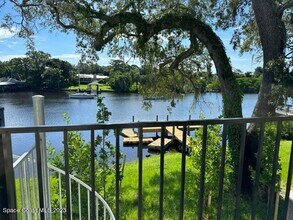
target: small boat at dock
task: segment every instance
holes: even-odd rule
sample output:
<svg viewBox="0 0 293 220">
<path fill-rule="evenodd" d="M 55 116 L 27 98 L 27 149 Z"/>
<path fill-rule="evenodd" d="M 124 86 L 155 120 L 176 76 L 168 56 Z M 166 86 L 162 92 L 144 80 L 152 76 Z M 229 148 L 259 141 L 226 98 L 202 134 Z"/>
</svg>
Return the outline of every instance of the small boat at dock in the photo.
<svg viewBox="0 0 293 220">
<path fill-rule="evenodd" d="M 96 95 L 94 94 L 90 94 L 83 92 L 85 93 L 76 92 L 78 93 L 69 94 L 69 98 L 74 99 L 92 99 L 96 97 Z"/>
</svg>

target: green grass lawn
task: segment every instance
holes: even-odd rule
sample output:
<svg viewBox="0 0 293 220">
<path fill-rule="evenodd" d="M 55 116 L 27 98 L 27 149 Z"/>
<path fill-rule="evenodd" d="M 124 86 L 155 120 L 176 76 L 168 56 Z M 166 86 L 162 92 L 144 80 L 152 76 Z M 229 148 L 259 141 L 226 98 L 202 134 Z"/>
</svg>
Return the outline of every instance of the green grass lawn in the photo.
<svg viewBox="0 0 293 220">
<path fill-rule="evenodd" d="M 114 91 L 110 86 L 105 84 L 101 84 L 100 86 L 99 84 L 99 87 L 102 93 L 103 92 L 112 92 Z M 87 90 L 88 85 L 81 85 L 79 86 L 71 86 L 67 89 L 70 91 L 77 91 L 78 89 L 83 90 Z M 96 86 L 92 86 L 92 89 L 95 90 L 96 90 Z"/>
<path fill-rule="evenodd" d="M 291 148 L 291 141 L 286 141 L 285 140 L 281 141 L 281 142 L 279 154 L 280 161 L 281 167 L 281 185 L 284 189 L 285 190 L 285 188 L 284 188 L 287 180 L 287 177 L 289 165 L 290 156 Z"/>
<path fill-rule="evenodd" d="M 177 153 L 168 153 L 165 155 L 164 182 L 164 219 L 178 219 L 180 195 L 181 154 Z M 144 219 L 158 219 L 159 199 L 159 180 L 160 156 L 158 155 L 143 159 L 143 211 Z M 138 162 L 134 161 L 126 164 L 121 189 L 121 219 L 137 219 L 138 167 Z M 195 191 L 197 186 L 193 185 L 192 172 L 186 172 L 185 204 L 184 215 L 186 219 L 196 219 L 196 214 L 198 197 Z M 291 145 L 291 141 L 281 141 L 280 154 L 280 161 L 282 168 L 282 185 L 286 183 Z M 223 219 L 233 219 L 235 201 L 233 195 L 225 191 L 223 199 Z M 241 219 L 250 219 L 251 202 L 249 198 L 242 197 L 241 202 Z M 258 202 L 257 217 L 259 219 L 263 219 L 265 214 L 266 204 L 264 203 Z M 191 158 L 187 157 L 186 160 L 186 170 L 192 171 L 196 170 L 192 166 Z M 216 202 L 215 198 L 211 200 L 215 207 L 210 209 L 211 213 L 210 219 L 214 219 L 216 217 L 215 206 Z"/>
<path fill-rule="evenodd" d="M 178 219 L 180 200 L 181 159 L 181 154 L 177 153 L 166 153 L 164 159 L 164 219 Z M 159 211 L 160 159 L 160 155 L 155 155 L 148 158 L 143 158 L 143 219 L 158 219 Z M 138 193 L 138 161 L 126 163 L 125 167 L 120 192 L 120 215 L 121 219 L 137 219 Z M 190 157 L 186 157 L 186 173 L 184 219 L 197 219 L 198 192 L 199 188 L 194 181 L 194 172 L 200 168 L 192 167 L 192 161 Z M 291 145 L 291 141 L 281 141 L 280 152 L 280 161 L 282 168 L 281 174 L 282 176 L 282 185 L 286 183 Z M 222 219 L 233 219 L 235 203 L 235 198 L 232 192 L 225 191 L 223 196 Z M 241 198 L 240 219 L 250 219 L 251 202 L 250 198 L 244 196 Z M 259 201 L 257 208 L 257 219 L 265 219 L 266 204 Z M 210 209 L 208 210 L 210 219 L 216 219 L 216 198 L 212 198 L 212 204 Z M 114 208 L 114 200 L 109 198 L 105 198 L 111 207 Z M 111 186 L 115 185 L 114 177 L 111 177 L 108 182 Z M 50 183 L 57 188 L 57 180 L 52 178 Z M 54 190 L 51 190 L 51 198 L 57 200 L 58 195 L 52 194 Z M 16 191 L 19 192 L 19 181 L 16 179 Z M 21 207 L 19 193 L 17 196 L 18 207 Z M 111 195 L 116 191 L 112 188 Z M 58 208 L 59 204 L 53 204 Z M 63 202 L 65 207 L 65 199 Z"/>
</svg>

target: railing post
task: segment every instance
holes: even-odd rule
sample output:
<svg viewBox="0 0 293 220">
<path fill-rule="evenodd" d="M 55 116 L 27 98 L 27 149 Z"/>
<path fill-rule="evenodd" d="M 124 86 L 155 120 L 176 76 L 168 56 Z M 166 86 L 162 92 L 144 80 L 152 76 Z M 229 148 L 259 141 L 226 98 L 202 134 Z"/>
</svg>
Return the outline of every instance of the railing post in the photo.
<svg viewBox="0 0 293 220">
<path fill-rule="evenodd" d="M 49 177 L 47 164 L 46 145 L 46 140 L 45 133 L 39 133 L 39 137 L 40 143 L 39 142 L 40 150 L 41 164 L 43 189 L 44 207 L 39 207 L 45 209 L 45 219 L 51 219 L 51 216 L 49 211 L 50 209 L 50 192 Z M 32 97 L 33 101 L 34 117 L 34 124 L 37 126 L 41 125 L 45 125 L 44 103 L 44 96 L 38 95 L 36 95 Z"/>
<path fill-rule="evenodd" d="M 4 108 L 2 107 L 0 107 L 0 127 L 4 127 L 5 126 L 4 119 Z"/>
<path fill-rule="evenodd" d="M 17 219 L 17 213 L 12 213 L 8 214 L 8 211 L 10 210 L 16 209 L 16 203 L 15 184 L 14 180 L 13 161 L 12 155 L 11 138 L 11 134 L 1 134 L 0 137 L 0 193 L 0 219 L 7 219 L 12 220 Z M 4 122 L 4 108 L 0 107 L 0 127 L 4 127 L 5 123 Z"/>
</svg>

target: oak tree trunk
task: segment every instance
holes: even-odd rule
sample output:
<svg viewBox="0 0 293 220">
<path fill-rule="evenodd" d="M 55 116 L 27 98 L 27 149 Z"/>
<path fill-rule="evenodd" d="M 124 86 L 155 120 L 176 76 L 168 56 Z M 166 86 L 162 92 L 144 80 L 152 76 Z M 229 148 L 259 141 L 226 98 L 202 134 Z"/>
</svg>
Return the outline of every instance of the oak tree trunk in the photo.
<svg viewBox="0 0 293 220">
<path fill-rule="evenodd" d="M 274 115 L 276 106 L 274 101 L 275 99 L 273 91 L 273 85 L 275 81 L 276 74 L 282 74 L 284 63 L 284 53 L 286 42 L 286 31 L 285 26 L 282 20 L 282 16 L 278 9 L 277 5 L 271 0 L 252 0 L 252 5 L 259 33 L 263 54 L 263 76 L 258 96 L 257 102 L 253 111 L 252 117 L 264 117 Z M 242 188 L 243 192 L 251 193 L 253 184 L 251 178 L 251 173 L 249 167 L 255 168 L 256 160 L 255 155 L 258 150 L 258 139 L 257 124 L 251 124 L 248 129 L 246 140 L 245 157 Z"/>
<path fill-rule="evenodd" d="M 263 77 L 256 105 L 253 112 L 253 116 L 266 116 L 275 114 L 275 110 L 274 99 L 272 92 L 272 86 L 274 82 L 276 72 L 282 72 L 284 65 L 283 59 L 286 42 L 286 31 L 285 26 L 282 20 L 282 15 L 278 11 L 276 4 L 271 0 L 253 0 L 252 4 L 259 32 L 260 39 L 263 53 Z"/>
</svg>

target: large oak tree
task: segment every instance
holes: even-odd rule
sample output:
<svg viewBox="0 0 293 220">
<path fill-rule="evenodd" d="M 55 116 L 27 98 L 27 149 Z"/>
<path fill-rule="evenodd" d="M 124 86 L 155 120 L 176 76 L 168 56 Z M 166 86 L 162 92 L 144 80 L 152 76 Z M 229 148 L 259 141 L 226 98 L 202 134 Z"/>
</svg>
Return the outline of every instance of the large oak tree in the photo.
<svg viewBox="0 0 293 220">
<path fill-rule="evenodd" d="M 241 103 L 242 97 L 238 87 L 228 58 L 223 45 L 220 39 L 211 28 L 213 24 L 224 29 L 230 27 L 237 26 L 233 40 L 234 45 L 240 47 L 245 51 L 254 48 L 260 48 L 263 56 L 263 78 L 257 102 L 253 114 L 255 116 L 266 116 L 274 113 L 276 105 L 273 87 L 278 83 L 286 71 L 286 51 L 292 54 L 289 37 L 292 33 L 290 27 L 285 25 L 285 21 L 290 14 L 293 1 L 269 0 L 242 0 L 218 1 L 214 0 L 206 1 L 195 0 L 185 1 L 166 0 L 155 1 L 127 0 L 123 1 L 117 0 L 87 1 L 83 0 L 77 1 L 69 0 L 65 1 L 49 0 L 45 1 L 31 0 L 10 0 L 21 15 L 18 21 L 21 28 L 20 34 L 27 37 L 33 34 L 37 27 L 42 26 L 53 29 L 60 29 L 66 32 L 74 31 L 78 40 L 78 46 L 88 54 L 94 54 L 106 46 L 110 46 L 110 52 L 120 55 L 124 54 L 135 57 L 140 57 L 143 64 L 148 64 L 155 66 L 154 71 L 160 77 L 179 77 L 191 81 L 196 91 L 197 71 L 209 68 L 209 63 L 205 58 L 207 53 L 214 63 L 221 86 L 223 97 L 223 117 L 242 117 Z M 6 16 L 6 24 L 13 24 L 11 17 Z M 234 137 L 240 135 L 236 131 Z M 204 62 L 208 66 L 203 66 Z M 256 127 L 251 126 L 251 130 Z"/>
<path fill-rule="evenodd" d="M 259 93 L 258 99 L 253 112 L 253 116 L 266 116 L 275 114 L 275 107 L 283 100 L 281 96 L 284 95 L 284 90 L 280 88 L 280 84 L 288 87 L 292 90 L 293 83 L 292 62 L 293 58 L 292 54 L 293 40 L 293 34 L 292 30 L 293 24 L 293 0 L 251 0 L 253 1 L 241 0 L 239 1 L 231 0 L 229 1 L 218 1 L 222 5 L 216 9 L 218 13 L 217 25 L 224 27 L 235 27 L 234 35 L 232 42 L 235 47 L 239 47 L 242 52 L 255 51 L 255 57 L 261 58 L 263 62 L 263 73 L 262 82 Z"/>
<path fill-rule="evenodd" d="M 141 58 L 142 63 L 146 63 L 151 61 L 156 64 L 154 70 L 165 68 L 169 68 L 169 74 L 175 76 L 175 72 L 180 73 L 187 79 L 193 82 L 197 76 L 191 68 L 198 69 L 198 64 L 197 59 L 203 53 L 208 53 L 214 63 L 221 85 L 223 95 L 224 105 L 223 113 L 224 117 L 242 117 L 242 113 L 241 106 L 242 96 L 237 85 L 231 66 L 223 45 L 220 39 L 215 33 L 210 26 L 203 21 L 199 6 L 195 6 L 190 2 L 187 6 L 178 1 L 102 1 L 38 1 L 34 0 L 24 1 L 19 1 L 11 0 L 16 10 L 20 12 L 19 24 L 21 29 L 20 34 L 26 37 L 30 37 L 39 26 L 44 26 L 51 29 L 60 29 L 65 32 L 72 31 L 76 33 L 78 41 L 78 46 L 87 54 L 95 54 L 95 51 L 100 51 L 106 46 L 110 46 L 113 53 L 123 53 Z M 6 16 L 6 24 L 13 24 L 11 17 Z M 185 65 L 189 65 L 189 72 L 184 69 Z M 196 10 L 189 10 L 187 9 L 194 6 Z M 162 74 L 162 70 L 157 72 Z M 198 14 L 194 11 L 197 10 Z M 163 39 L 166 39 L 167 43 Z"/>
</svg>

